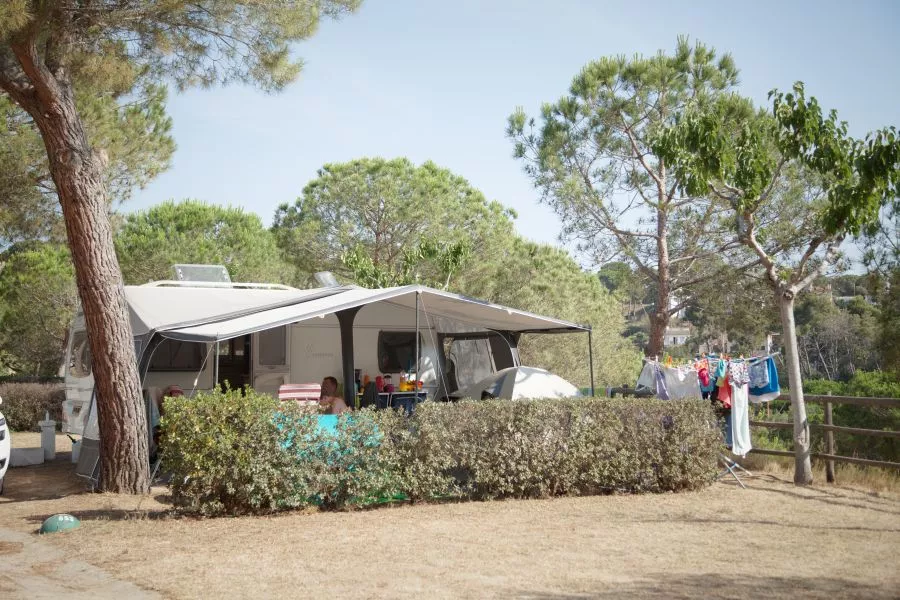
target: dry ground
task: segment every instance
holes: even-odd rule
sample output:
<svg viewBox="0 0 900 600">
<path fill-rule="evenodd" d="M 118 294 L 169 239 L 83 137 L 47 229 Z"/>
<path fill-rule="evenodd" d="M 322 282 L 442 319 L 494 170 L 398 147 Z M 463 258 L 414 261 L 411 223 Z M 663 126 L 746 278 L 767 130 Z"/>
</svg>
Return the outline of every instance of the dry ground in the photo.
<svg viewBox="0 0 900 600">
<path fill-rule="evenodd" d="M 269 517 L 201 520 L 172 516 L 162 487 L 147 498 L 75 493 L 84 487 L 62 455 L 58 461 L 38 467 L 9 471 L 6 496 L 0 497 L 0 527 L 32 533 L 47 514 L 70 511 L 84 520 L 81 530 L 41 538 L 68 554 L 167 597 L 392 597 L 592 598 L 599 597 L 677 598 L 698 597 L 737 598 L 897 598 L 900 591 L 900 494 L 888 491 L 874 492 L 846 486 L 795 487 L 784 478 L 765 474 L 746 479 L 746 491 L 727 479 L 697 493 L 387 507 L 351 513 L 298 513 Z"/>
</svg>

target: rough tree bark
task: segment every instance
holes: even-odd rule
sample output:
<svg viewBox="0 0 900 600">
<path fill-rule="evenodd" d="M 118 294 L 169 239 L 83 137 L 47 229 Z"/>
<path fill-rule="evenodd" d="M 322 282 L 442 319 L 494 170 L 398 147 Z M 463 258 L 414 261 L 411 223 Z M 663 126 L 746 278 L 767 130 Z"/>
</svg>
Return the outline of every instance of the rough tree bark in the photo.
<svg viewBox="0 0 900 600">
<path fill-rule="evenodd" d="M 122 493 L 147 493 L 149 489 L 149 464 L 146 413 L 143 405 L 130 324 L 121 274 L 114 248 L 103 172 L 105 167 L 103 158 L 90 147 L 75 103 L 72 83 L 64 67 L 49 68 L 37 52 L 34 37 L 16 41 L 11 47 L 31 85 L 30 89 L 16 88 L 7 91 L 34 119 L 42 135 L 63 213 L 92 354 L 101 441 L 100 485 L 103 490 Z"/>
</svg>

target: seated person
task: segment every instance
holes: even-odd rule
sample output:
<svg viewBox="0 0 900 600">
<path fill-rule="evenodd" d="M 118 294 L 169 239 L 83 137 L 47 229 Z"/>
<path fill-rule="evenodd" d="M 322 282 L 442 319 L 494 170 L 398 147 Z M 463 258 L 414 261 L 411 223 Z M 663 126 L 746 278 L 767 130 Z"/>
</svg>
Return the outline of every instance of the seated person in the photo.
<svg viewBox="0 0 900 600">
<path fill-rule="evenodd" d="M 320 400 L 320 404 L 326 409 L 327 414 L 340 414 L 349 410 L 343 398 L 337 394 L 338 384 L 336 378 L 329 376 L 323 379 L 321 387 L 322 389 Z"/>
</svg>

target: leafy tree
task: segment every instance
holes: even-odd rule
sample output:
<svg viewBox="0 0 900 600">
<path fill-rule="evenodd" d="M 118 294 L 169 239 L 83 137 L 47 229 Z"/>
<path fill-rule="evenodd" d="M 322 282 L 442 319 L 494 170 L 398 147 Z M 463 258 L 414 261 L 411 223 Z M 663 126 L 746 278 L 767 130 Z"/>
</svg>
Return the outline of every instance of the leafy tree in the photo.
<svg viewBox="0 0 900 600">
<path fill-rule="evenodd" d="M 656 138 L 653 149 L 666 159 L 688 194 L 711 193 L 733 211 L 737 239 L 754 253 L 777 302 L 781 318 L 794 421 L 795 483 L 806 484 L 812 482 L 809 428 L 804 404 L 794 307 L 796 297 L 838 261 L 840 245 L 847 235 L 857 234 L 877 220 L 880 207 L 900 193 L 900 144 L 894 128 L 884 129 L 861 140 L 848 136 L 846 122 L 839 122 L 835 110 L 824 116 L 815 98 L 806 98 L 802 83 L 795 84 L 792 94 L 772 91 L 773 113 L 755 113 L 749 101 L 736 96 L 719 98 L 716 102 L 697 106 Z"/>
<path fill-rule="evenodd" d="M 771 294 L 764 288 L 760 288 L 758 280 L 752 278 L 751 274 L 745 273 L 732 276 L 711 278 L 695 286 L 691 298 L 691 303 L 685 313 L 685 319 L 695 327 L 692 341 L 704 345 L 708 351 L 713 351 L 750 354 L 764 347 L 767 335 L 778 327 L 778 313 Z"/>
<path fill-rule="evenodd" d="M 492 240 L 512 235 L 514 213 L 496 202 L 490 202 L 463 178 L 430 162 L 417 166 L 406 159 L 361 158 L 347 163 L 325 165 L 318 173 L 318 177 L 305 186 L 301 197 L 292 205 L 284 204 L 277 209 L 273 224 L 273 230 L 286 257 L 302 272 L 330 270 L 345 278 L 359 275 L 357 268 L 367 269 L 363 263 L 370 262 L 372 269 L 384 274 L 400 274 L 413 263 L 421 267 L 420 276 L 433 281 L 447 278 L 442 269 L 428 270 L 428 265 L 441 267 L 439 263 L 425 257 L 414 259 L 409 253 L 435 241 L 449 246 L 464 244 L 473 257 L 485 257 L 492 253 Z"/>
<path fill-rule="evenodd" d="M 879 368 L 877 346 L 879 339 L 878 310 L 870 305 L 861 297 L 857 297 L 845 307 L 836 306 L 829 295 L 816 293 L 801 294 L 795 308 L 795 319 L 798 335 L 798 345 L 802 375 L 809 377 L 824 377 L 829 380 L 848 380 L 859 370 L 870 370 Z"/>
<path fill-rule="evenodd" d="M 417 283 L 447 290 L 454 274 L 458 273 L 464 266 L 469 254 L 469 247 L 465 242 L 443 243 L 425 240 L 414 247 L 404 249 L 399 264 L 394 265 L 398 270 L 376 265 L 373 259 L 362 246 L 358 246 L 342 255 L 342 262 L 352 273 L 353 280 L 363 287 L 376 288 L 407 285 Z M 429 280 L 421 275 L 422 271 L 434 274 L 438 279 Z"/>
<path fill-rule="evenodd" d="M 13 253 L 0 272 L 0 346 L 7 355 L 5 361 L 19 373 L 31 375 L 55 375 L 63 357 L 67 331 L 75 312 L 77 300 L 73 268 L 68 250 L 63 246 L 56 244 L 44 244 L 35 249 Z"/>
<path fill-rule="evenodd" d="M 241 208 L 216 206 L 198 201 L 189 200 L 177 203 L 171 201 L 156 206 L 146 211 L 127 215 L 115 239 L 116 248 L 125 282 L 131 284 L 139 284 L 172 277 L 171 266 L 175 264 L 221 264 L 227 267 L 233 281 L 273 282 L 285 282 L 290 275 L 288 266 L 282 262 L 274 237 L 264 226 L 257 214 L 244 212 Z"/>
<path fill-rule="evenodd" d="M 525 162 L 525 170 L 542 194 L 542 199 L 563 219 L 564 235 L 600 264 L 616 258 L 629 262 L 657 292 L 654 311 L 650 314 L 651 332 L 646 351 L 649 356 L 662 354 L 664 332 L 671 317 L 687 305 L 690 287 L 705 278 L 705 258 L 734 247 L 722 238 L 718 224 L 720 208 L 708 199 L 708 191 L 689 198 L 678 195 L 685 183 L 650 146 L 652 132 L 671 123 L 690 103 L 708 102 L 729 91 L 737 82 L 738 72 L 729 54 L 717 58 L 715 51 L 699 43 L 691 46 L 686 38 L 679 38 L 673 56 L 660 53 L 651 57 L 607 57 L 587 64 L 573 81 L 568 95 L 542 107 L 540 128 L 520 109 L 510 116 L 507 133 L 515 145 L 514 155 Z"/>
<path fill-rule="evenodd" d="M 619 385 L 625 382 L 633 383 L 640 369 L 640 358 L 634 347 L 622 336 L 624 323 L 619 304 L 607 291 L 596 276 L 583 270 L 568 252 L 515 237 L 497 261 L 493 263 L 490 275 L 471 277 L 464 273 L 457 279 L 455 291 L 525 310 L 549 315 L 574 322 L 591 324 L 596 383 L 599 389 L 602 384 Z M 589 385 L 587 338 L 579 340 L 576 334 L 556 335 L 525 335 L 519 344 L 522 364 L 545 368 L 582 386 Z"/>
<path fill-rule="evenodd" d="M 334 16 L 356 7 L 358 0 L 316 0 L 286 3 L 275 0 L 238 0 L 81 2 L 77 0 L 17 0 L 0 6 L 0 90 L 31 117 L 43 140 L 64 219 L 93 356 L 101 441 L 100 482 L 107 491 L 145 493 L 149 486 L 146 423 L 120 270 L 116 259 L 108 213 L 107 173 L 110 157 L 102 148 L 91 146 L 83 108 L 77 104 L 77 81 L 93 81 L 99 89 L 116 94 L 139 93 L 143 82 L 170 79 L 180 87 L 236 80 L 255 83 L 268 90 L 278 90 L 296 77 L 301 65 L 289 56 L 289 42 L 309 38 L 321 16 Z"/>
<path fill-rule="evenodd" d="M 87 83 L 78 85 L 76 92 L 76 103 L 84 119 L 86 133 L 92 146 L 103 149 L 108 165 L 103 175 L 112 201 L 126 201 L 135 187 L 142 187 L 159 173 L 167 168 L 174 149 L 174 142 L 170 136 L 171 120 L 165 113 L 166 88 L 159 86 L 148 86 L 135 98 L 124 100 L 115 92 L 99 90 Z M 41 135 L 30 116 L 7 97 L 0 95 L 0 194 L 5 200 L 6 209 L 0 215 L 0 249 L 31 240 L 65 241 L 65 230 Z"/>
<path fill-rule="evenodd" d="M 900 378 L 900 345 L 898 341 L 900 337 L 900 268 L 894 268 L 890 274 L 889 284 L 880 302 L 881 311 L 879 321 L 881 333 L 880 331 L 879 347 L 881 351 L 884 369 L 893 373 L 895 377 Z"/>
</svg>

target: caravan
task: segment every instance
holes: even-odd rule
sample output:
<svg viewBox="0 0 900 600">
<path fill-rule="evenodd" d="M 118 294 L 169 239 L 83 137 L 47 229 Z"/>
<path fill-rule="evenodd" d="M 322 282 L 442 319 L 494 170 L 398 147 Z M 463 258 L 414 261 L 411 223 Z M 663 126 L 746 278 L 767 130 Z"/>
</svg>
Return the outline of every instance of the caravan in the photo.
<svg viewBox="0 0 900 600">
<path fill-rule="evenodd" d="M 591 328 L 417 285 L 375 289 L 336 285 L 303 290 L 280 285 L 233 283 L 221 281 L 163 281 L 125 288 L 142 385 L 146 396 L 175 385 L 189 395 L 227 383 L 233 388 L 246 386 L 275 395 L 281 385 L 321 381 L 324 376 L 334 376 L 341 383 L 348 406 L 355 400 L 356 378 L 409 372 L 422 382 L 427 397 L 441 401 L 503 369 L 520 366 L 517 345 L 522 333 L 588 332 Z M 83 318 L 78 316 L 70 333 L 65 365 L 66 398 L 63 409 L 65 431 L 97 440 L 96 411 L 92 409 L 93 382 L 90 351 Z"/>
</svg>

